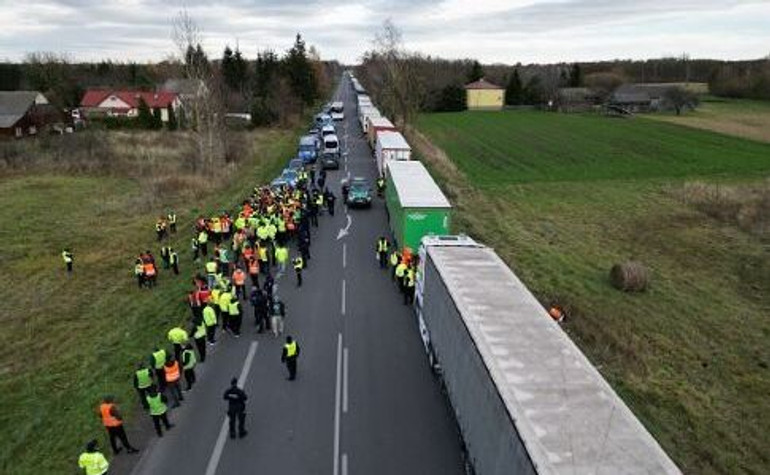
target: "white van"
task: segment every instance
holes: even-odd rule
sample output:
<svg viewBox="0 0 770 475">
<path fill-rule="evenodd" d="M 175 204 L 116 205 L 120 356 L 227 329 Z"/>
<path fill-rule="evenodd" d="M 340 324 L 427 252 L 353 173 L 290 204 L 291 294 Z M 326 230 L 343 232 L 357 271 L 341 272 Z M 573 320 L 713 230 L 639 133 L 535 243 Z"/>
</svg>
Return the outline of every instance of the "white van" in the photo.
<svg viewBox="0 0 770 475">
<path fill-rule="evenodd" d="M 324 125 L 321 130 L 321 137 L 323 138 L 330 135 L 336 135 L 336 130 L 334 126 L 330 124 L 328 125 Z"/>
<path fill-rule="evenodd" d="M 330 154 L 339 155 L 340 151 L 338 137 L 333 134 L 331 135 L 326 135 L 323 140 L 323 154 Z"/>
<path fill-rule="evenodd" d="M 340 101 L 331 103 L 330 114 L 333 121 L 339 121 L 344 120 L 344 103 Z"/>
</svg>

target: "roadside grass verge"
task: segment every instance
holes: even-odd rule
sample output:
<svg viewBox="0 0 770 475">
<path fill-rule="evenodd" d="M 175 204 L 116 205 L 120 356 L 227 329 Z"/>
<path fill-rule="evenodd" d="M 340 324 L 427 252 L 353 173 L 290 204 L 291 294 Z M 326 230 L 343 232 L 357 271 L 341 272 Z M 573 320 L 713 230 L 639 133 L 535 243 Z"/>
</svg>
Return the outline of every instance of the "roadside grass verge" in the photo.
<svg viewBox="0 0 770 475">
<path fill-rule="evenodd" d="M 495 249 L 545 305 L 560 303 L 570 316 L 563 326 L 685 473 L 704 474 L 766 473 L 770 462 L 766 449 L 770 430 L 770 350 L 766 342 L 770 334 L 770 321 L 765 317 L 770 309 L 768 235 L 763 226 L 740 226 L 735 204 L 762 208 L 766 184 L 754 179 L 770 169 L 764 145 L 682 127 L 642 120 L 624 121 L 584 116 L 562 116 L 545 113 L 501 113 L 424 115 L 408 138 L 455 205 L 454 232 L 464 232 Z M 649 266 L 652 276 L 650 291 L 640 294 L 626 294 L 612 289 L 607 276 L 612 265 L 633 257 Z M 717 187 L 725 198 L 724 213 L 715 212 L 709 195 Z M 642 164 L 631 164 L 619 144 L 634 144 L 627 153 Z M 731 149 L 743 150 L 739 155 L 726 154 Z M 695 183 L 685 173 L 700 177 Z"/>
<path fill-rule="evenodd" d="M 0 238 L 4 246 L 0 259 L 0 282 L 9 300 L 0 319 L 0 393 L 3 399 L 0 414 L 0 472 L 10 474 L 43 473 L 77 473 L 76 462 L 84 442 L 93 437 L 100 439 L 103 447 L 109 447 L 94 408 L 103 394 L 114 394 L 122 404 L 128 423 L 144 415 L 137 413 L 137 399 L 131 383 L 135 363 L 147 357 L 154 343 L 164 343 L 167 330 L 190 316 L 184 299 L 195 269 L 190 258 L 191 221 L 199 213 L 232 207 L 256 185 L 271 180 L 295 151 L 297 131 L 259 130 L 234 135 L 240 145 L 235 161 L 207 175 L 197 174 L 185 168 L 185 140 L 153 133 L 103 135 L 109 163 L 80 172 L 77 165 L 57 173 L 51 163 L 36 158 L 25 165 L 6 166 L 0 179 Z M 170 209 L 177 211 L 179 231 L 170 242 L 180 255 L 181 276 L 161 270 L 158 287 L 150 291 L 137 289 L 132 273 L 133 259 L 146 248 L 160 255 L 154 232 L 155 218 Z M 69 245 L 75 254 L 75 273 L 67 278 L 59 252 Z M 36 141 L 27 141 L 25 153 L 46 153 Z"/>
</svg>

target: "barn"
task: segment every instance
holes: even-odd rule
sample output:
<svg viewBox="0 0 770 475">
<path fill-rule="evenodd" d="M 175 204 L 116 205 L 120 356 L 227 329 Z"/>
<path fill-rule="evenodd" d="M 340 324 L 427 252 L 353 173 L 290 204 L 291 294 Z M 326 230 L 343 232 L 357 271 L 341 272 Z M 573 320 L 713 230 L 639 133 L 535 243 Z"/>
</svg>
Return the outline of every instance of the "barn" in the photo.
<svg viewBox="0 0 770 475">
<path fill-rule="evenodd" d="M 46 126 L 61 119 L 60 114 L 56 114 L 55 108 L 51 106 L 44 95 L 36 91 L 0 91 L 0 136 L 20 138 L 26 136 L 32 136 L 37 134 Z"/>
</svg>

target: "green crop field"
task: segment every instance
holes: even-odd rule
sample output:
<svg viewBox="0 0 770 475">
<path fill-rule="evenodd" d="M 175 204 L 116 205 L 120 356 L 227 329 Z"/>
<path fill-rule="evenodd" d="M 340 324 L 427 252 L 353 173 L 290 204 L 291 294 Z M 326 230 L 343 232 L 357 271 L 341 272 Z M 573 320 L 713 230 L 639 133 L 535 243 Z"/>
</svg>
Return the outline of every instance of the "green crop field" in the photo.
<svg viewBox="0 0 770 475">
<path fill-rule="evenodd" d="M 533 112 L 433 114 L 421 116 L 409 139 L 455 205 L 455 231 L 464 232 L 495 248 L 544 304 L 558 303 L 566 307 L 569 317 L 564 327 L 686 474 L 768 473 L 770 466 L 767 444 L 770 440 L 770 319 L 768 228 L 764 220 L 770 216 L 770 186 L 763 179 L 770 171 L 770 145 L 641 118 L 632 120 Z M 612 289 L 607 275 L 613 264 L 629 259 L 641 260 L 651 271 L 651 286 L 646 293 L 626 294 Z"/>
<path fill-rule="evenodd" d="M 613 119 L 595 115 L 558 115 L 531 111 L 501 113 L 487 112 L 434 114 L 421 116 L 418 127 L 455 160 L 462 171 L 477 185 L 485 187 L 503 184 L 560 181 L 621 179 L 723 175 L 760 175 L 770 168 L 770 145 L 639 118 L 631 120 Z"/>
<path fill-rule="evenodd" d="M 225 174 L 212 177 L 176 174 L 166 170 L 167 177 L 152 172 L 154 166 L 166 169 L 183 159 L 177 134 L 112 132 L 98 140 L 117 144 L 109 154 L 111 173 L 57 173 L 52 169 L 66 167 L 66 160 L 49 168 L 40 163 L 34 168 L 11 171 L 0 177 L 0 238 L 0 283 L 6 294 L 0 337 L 0 472 L 7 474 L 45 473 L 50 474 L 77 473 L 77 457 L 86 441 L 96 436 L 109 448 L 94 408 L 103 394 L 117 395 L 131 428 L 142 415 L 131 381 L 135 364 L 147 356 L 153 345 L 164 342 L 167 329 L 183 322 L 190 316 L 184 298 L 194 271 L 189 247 L 192 220 L 199 211 L 207 212 L 232 207 L 256 185 L 269 180 L 293 153 L 297 135 L 290 131 L 239 132 L 244 152 Z M 154 232 L 155 218 L 173 207 L 179 216 L 179 231 L 171 243 L 180 252 L 181 275 L 175 278 L 168 270 L 160 273 L 158 287 L 150 291 L 138 289 L 132 274 L 133 259 L 146 248 L 160 255 Z M 19 159 L 32 161 L 33 155 L 62 147 L 67 136 L 49 142 L 23 141 L 6 146 L 30 147 L 30 152 Z M 59 253 L 69 245 L 75 253 L 75 273 L 68 279 Z M 72 140 L 88 140 L 87 135 Z M 125 160 L 125 167 L 115 162 Z"/>
</svg>

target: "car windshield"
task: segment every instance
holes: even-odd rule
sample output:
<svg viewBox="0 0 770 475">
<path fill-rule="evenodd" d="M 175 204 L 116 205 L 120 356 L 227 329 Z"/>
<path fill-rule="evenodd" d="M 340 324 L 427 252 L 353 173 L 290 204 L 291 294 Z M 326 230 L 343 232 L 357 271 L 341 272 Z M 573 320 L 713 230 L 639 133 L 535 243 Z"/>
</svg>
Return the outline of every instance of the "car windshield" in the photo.
<svg viewBox="0 0 770 475">
<path fill-rule="evenodd" d="M 351 182 L 350 187 L 351 191 L 357 191 L 359 192 L 364 191 L 368 191 L 369 187 L 369 183 L 364 180 L 355 180 L 355 179 Z"/>
</svg>

